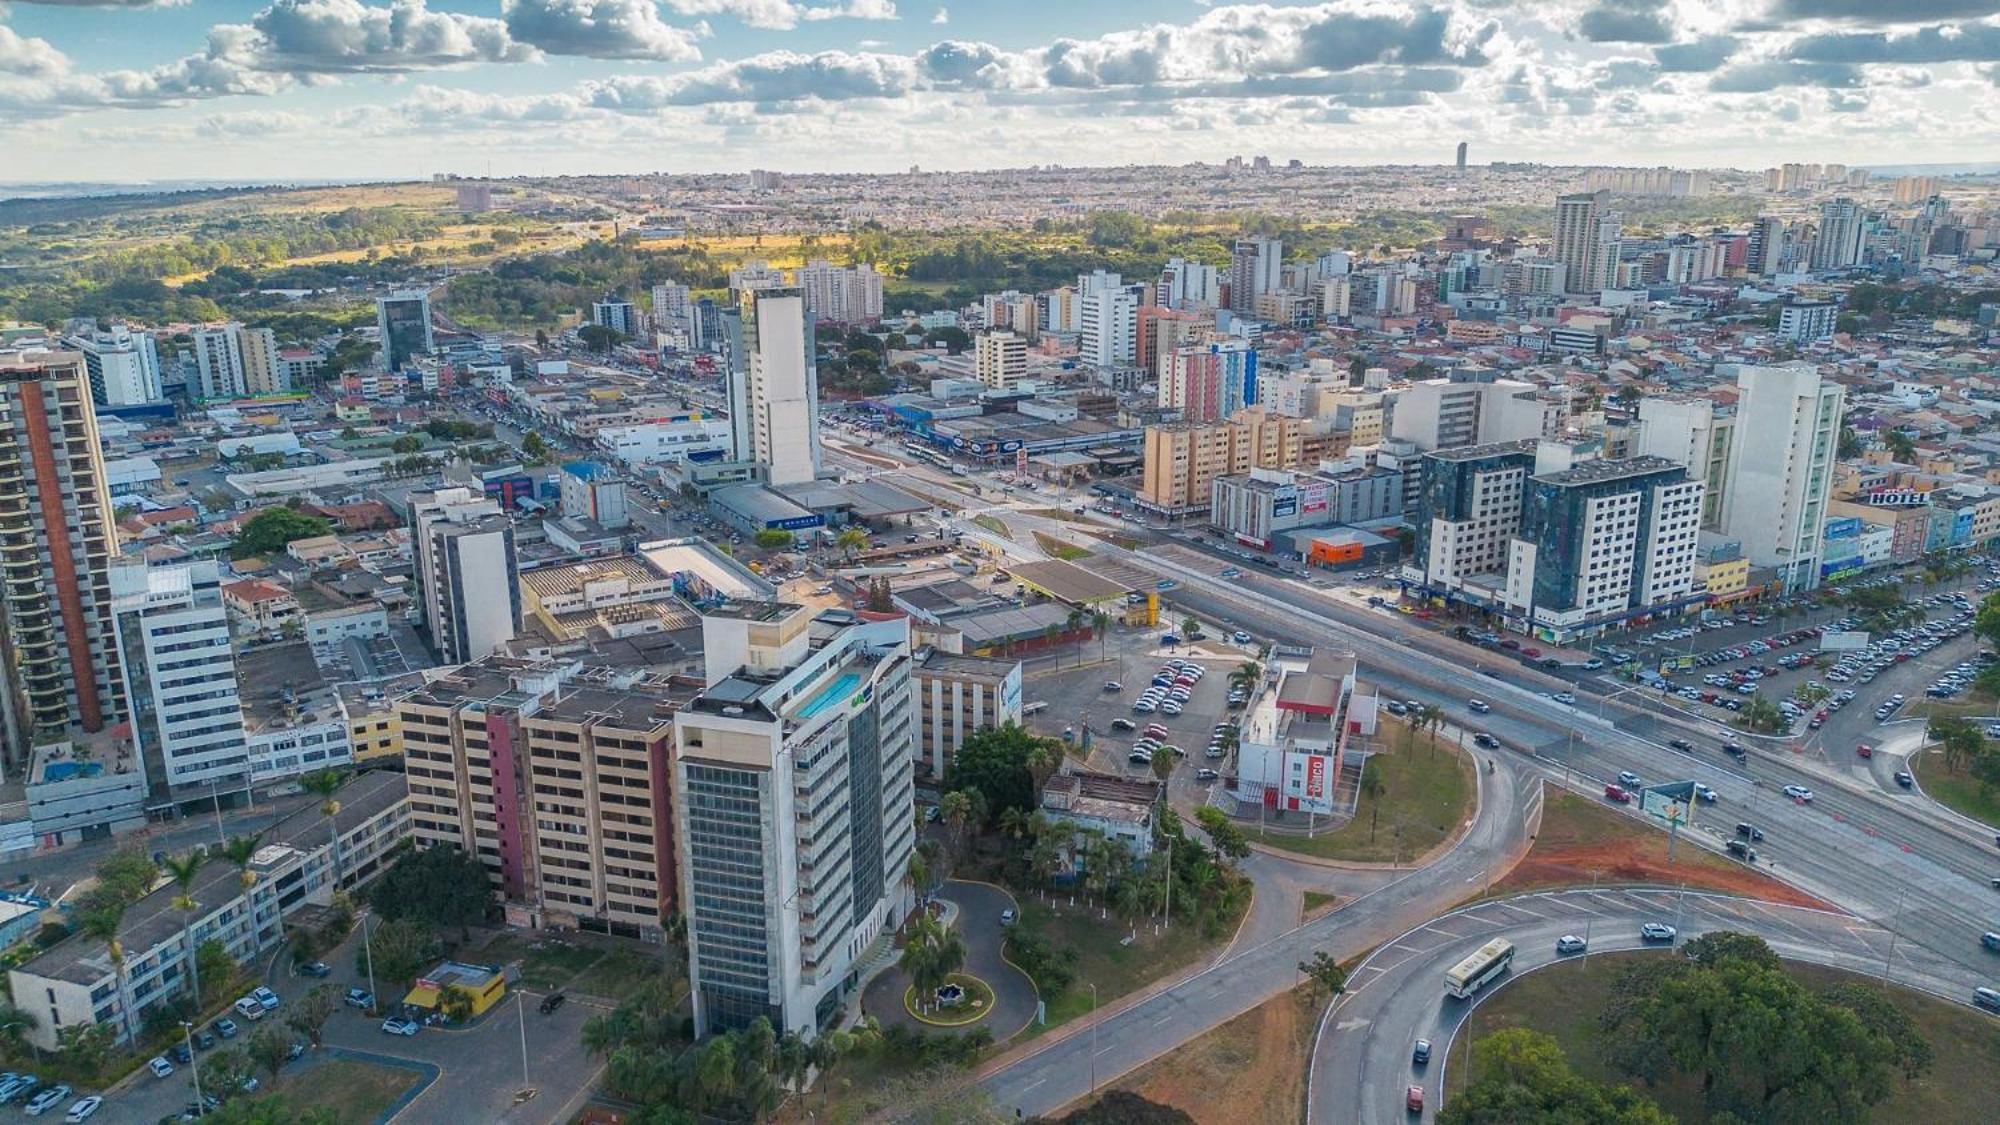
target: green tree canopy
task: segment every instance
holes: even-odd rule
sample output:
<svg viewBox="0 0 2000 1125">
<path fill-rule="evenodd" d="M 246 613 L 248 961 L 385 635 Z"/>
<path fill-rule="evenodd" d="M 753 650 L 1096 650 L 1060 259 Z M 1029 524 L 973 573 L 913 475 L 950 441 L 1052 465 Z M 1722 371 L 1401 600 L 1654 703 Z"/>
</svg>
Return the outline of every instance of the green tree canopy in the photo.
<svg viewBox="0 0 2000 1125">
<path fill-rule="evenodd" d="M 435 929 L 464 928 L 483 922 L 494 898 L 485 866 L 454 845 L 444 845 L 406 852 L 377 879 L 371 897 L 378 913 L 386 920 L 409 920 Z"/>
<path fill-rule="evenodd" d="M 327 519 L 306 514 L 289 507 L 279 506 L 259 512 L 243 524 L 230 549 L 233 558 L 245 558 L 273 553 L 282 550 L 293 541 L 330 534 L 333 526 Z"/>
<path fill-rule="evenodd" d="M 1444 1106 L 1438 1117 L 1439 1125 L 1672 1125 L 1674 1119 L 1628 1087 L 1600 1085 L 1574 1073 L 1554 1038 L 1527 1028 L 1506 1028 L 1473 1043 L 1471 1083 Z"/>
<path fill-rule="evenodd" d="M 1028 765 L 1030 752 L 1046 741 L 1012 722 L 999 727 L 980 730 L 968 735 L 953 758 L 944 787 L 947 791 L 966 790 L 979 792 L 984 801 L 986 813 L 996 817 L 1009 808 L 1031 811 L 1034 807 L 1034 780 Z"/>
</svg>

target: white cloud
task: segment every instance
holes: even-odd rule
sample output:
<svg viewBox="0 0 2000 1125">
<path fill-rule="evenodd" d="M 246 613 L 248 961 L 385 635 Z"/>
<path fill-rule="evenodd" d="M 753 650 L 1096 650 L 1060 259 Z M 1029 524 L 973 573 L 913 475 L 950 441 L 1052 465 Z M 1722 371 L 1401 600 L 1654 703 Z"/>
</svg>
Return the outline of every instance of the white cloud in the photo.
<svg viewBox="0 0 2000 1125">
<path fill-rule="evenodd" d="M 553 55 L 578 56 L 605 59 L 648 59 L 671 62 L 697 61 L 702 57 L 696 42 L 707 32 L 705 26 L 689 28 L 665 24 L 654 0 L 503 0 L 505 26 L 513 39 Z"/>
<path fill-rule="evenodd" d="M 753 28 L 783 30 L 794 28 L 799 21 L 802 7 L 787 0 L 663 0 L 668 9 L 683 16 L 724 16 L 733 18 Z"/>
<path fill-rule="evenodd" d="M 67 72 L 70 61 L 49 42 L 39 38 L 23 36 L 4 25 L 0 25 L 0 74 L 18 75 L 30 78 L 48 78 Z"/>
<path fill-rule="evenodd" d="M 874 20 L 878 21 L 895 20 L 899 18 L 895 4 L 890 0 L 847 0 L 846 3 L 822 7 L 810 7 L 801 11 L 801 18 L 808 21 L 818 21 L 838 19 Z"/>
<path fill-rule="evenodd" d="M 930 22 L 934 25 L 945 25 L 949 23 L 950 15 L 948 9 L 942 6 L 937 8 L 932 17 Z"/>
<path fill-rule="evenodd" d="M 354 0 L 277 0 L 250 19 L 258 38 L 247 46 L 255 66 L 264 70 L 293 73 L 397 73 L 477 62 L 521 62 L 538 57 L 534 47 L 513 41 L 503 20 L 429 10 L 423 0 L 394 0 L 388 7 L 371 7 Z M 220 24 L 211 35 L 231 27 Z"/>
</svg>

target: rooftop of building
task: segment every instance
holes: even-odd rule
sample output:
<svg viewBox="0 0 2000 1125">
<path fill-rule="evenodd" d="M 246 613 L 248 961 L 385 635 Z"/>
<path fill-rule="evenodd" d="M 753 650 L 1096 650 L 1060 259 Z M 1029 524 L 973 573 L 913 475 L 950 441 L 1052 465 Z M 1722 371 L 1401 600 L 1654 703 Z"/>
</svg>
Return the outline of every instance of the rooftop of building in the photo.
<svg viewBox="0 0 2000 1125">
<path fill-rule="evenodd" d="M 1425 456 L 1442 461 L 1473 461 L 1512 455 L 1522 455 L 1533 456 L 1539 443 L 1539 438 L 1458 447 L 1432 451 Z"/>
<path fill-rule="evenodd" d="M 915 675 L 948 676 L 965 679 L 988 679 L 997 681 L 1005 678 L 1020 666 L 1017 660 L 945 652 L 934 649 L 926 649 L 919 653 L 916 662 Z"/>
<path fill-rule="evenodd" d="M 245 728 L 250 734 L 338 719 L 337 694 L 330 689 L 308 642 L 298 641 L 243 649 L 236 660 L 239 692 Z"/>
<path fill-rule="evenodd" d="M 1138 825 L 1147 823 L 1161 794 L 1160 782 L 1082 770 L 1066 771 L 1049 778 L 1043 789 L 1042 808 L 1055 812 Z"/>
<path fill-rule="evenodd" d="M 620 580 L 634 584 L 650 584 L 670 581 L 669 576 L 651 567 L 645 558 L 635 555 L 621 555 L 539 568 L 521 574 L 521 582 L 541 599 L 559 598 L 581 594 L 589 584 Z"/>
<path fill-rule="evenodd" d="M 178 893 L 172 882 L 164 882 L 132 905 L 123 916 L 118 939 L 130 961 L 140 960 L 161 944 L 180 935 L 184 915 L 172 905 Z M 311 803 L 264 831 L 263 844 L 249 866 L 249 872 L 262 876 L 296 856 L 327 846 L 330 834 L 319 803 Z M 357 774 L 337 793 L 339 809 L 334 818 L 335 831 L 345 834 L 407 798 L 407 786 L 403 774 L 379 771 Z M 61 942 L 17 970 L 90 987 L 113 972 L 105 944 L 99 940 L 78 935 Z M 188 895 L 210 911 L 243 894 L 238 872 L 228 863 L 213 860 L 202 867 Z"/>
<path fill-rule="evenodd" d="M 1644 455 L 1618 459 L 1593 458 L 1576 463 L 1569 469 L 1538 475 L 1534 478 L 1537 482 L 1558 485 L 1585 485 L 1648 476 L 1664 472 L 1679 472 L 1685 475 L 1684 467 L 1669 459 L 1657 456 Z"/>
<path fill-rule="evenodd" d="M 782 620 L 807 608 L 799 604 L 779 601 L 762 601 L 730 600 L 704 611 L 707 616 L 765 623 Z"/>
</svg>

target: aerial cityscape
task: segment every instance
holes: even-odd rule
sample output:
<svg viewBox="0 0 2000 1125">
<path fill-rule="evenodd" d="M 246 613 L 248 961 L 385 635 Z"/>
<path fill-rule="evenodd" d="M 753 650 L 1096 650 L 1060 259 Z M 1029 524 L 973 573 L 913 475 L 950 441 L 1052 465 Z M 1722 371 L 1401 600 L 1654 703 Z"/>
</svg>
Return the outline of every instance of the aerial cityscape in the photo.
<svg viewBox="0 0 2000 1125">
<path fill-rule="evenodd" d="M 0 1112 L 90 1123 L 1061 1123 L 1065 1125 L 1982 1122 L 2000 1096 L 2000 161 L 2000 3 L 1679 3 L 988 6 L 762 0 L 17 2 L 1 7 L 0 392 Z"/>
</svg>

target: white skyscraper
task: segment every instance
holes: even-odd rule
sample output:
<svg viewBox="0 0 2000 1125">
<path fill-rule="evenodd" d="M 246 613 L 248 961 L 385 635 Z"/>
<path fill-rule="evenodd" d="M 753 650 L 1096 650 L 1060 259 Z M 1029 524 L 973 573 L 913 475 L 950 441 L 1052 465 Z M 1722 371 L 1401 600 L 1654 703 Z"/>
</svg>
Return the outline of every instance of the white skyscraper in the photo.
<svg viewBox="0 0 2000 1125">
<path fill-rule="evenodd" d="M 696 1034 L 741 1028 L 764 1016 L 777 1032 L 815 1037 L 829 1010 L 846 998 L 858 959 L 878 937 L 898 927 L 915 903 L 904 878 L 916 839 L 912 808 L 917 717 L 908 626 L 905 620 L 839 626 L 818 622 L 807 607 L 783 603 L 727 603 L 702 617 L 706 690 L 674 714 L 673 819 L 680 902 L 684 904 Z"/>
<path fill-rule="evenodd" d="M 736 458 L 761 465 L 767 484 L 790 484 L 815 480 L 820 468 L 816 364 L 812 328 L 802 293 L 796 288 L 764 287 L 740 290 L 738 310 L 728 319 L 731 416 L 736 438 Z"/>
<path fill-rule="evenodd" d="M 652 320 L 655 331 L 684 331 L 689 327 L 691 303 L 690 290 L 686 285 L 674 282 L 665 282 L 652 287 Z"/>
<path fill-rule="evenodd" d="M 192 335 L 198 382 L 197 393 L 201 399 L 224 399 L 286 392 L 291 384 L 279 357 L 273 330 L 266 328 L 248 328 L 236 323 L 194 329 Z"/>
<path fill-rule="evenodd" d="M 131 706 L 133 732 L 154 798 L 165 799 L 187 787 L 215 781 L 245 783 L 250 769 L 237 676 L 216 562 L 210 560 L 178 566 L 150 567 L 139 561 L 110 568 L 113 609 Z"/>
<path fill-rule="evenodd" d="M 1578 294 L 1594 294 L 1613 286 L 1620 236 L 1620 216 L 1608 210 L 1610 197 L 1606 190 L 1558 196 L 1553 257 L 1565 266 L 1567 291 Z"/>
<path fill-rule="evenodd" d="M 1817 232 L 1813 240 L 1810 268 L 1817 271 L 1846 269 L 1860 263 L 1866 235 L 1865 213 L 1861 207 L 1851 199 L 1837 198 L 1821 204 Z"/>
<path fill-rule="evenodd" d="M 521 629 L 519 574 L 512 524 L 495 501 L 461 486 L 411 494 L 413 548 L 425 622 L 442 660 L 455 664 L 480 659 L 504 647 Z"/>
<path fill-rule="evenodd" d="M 1128 365 L 1136 361 L 1138 296 L 1131 287 L 1097 287 L 1086 293 L 1081 300 L 1081 327 L 1080 358 L 1085 365 L 1093 367 L 1108 367 Z"/>
<path fill-rule="evenodd" d="M 1234 243 L 1229 269 L 1230 307 L 1233 311 L 1247 315 L 1254 314 L 1257 298 L 1280 289 L 1283 263 L 1281 240 L 1262 238 L 1242 238 Z"/>
<path fill-rule="evenodd" d="M 1742 366 L 1738 373 L 1739 396 L 1728 484 L 1721 511 L 1722 533 L 1739 540 L 1753 565 L 1777 568 L 1789 589 L 1809 589 L 1818 585 L 1823 526 L 1832 486 L 1844 396 L 1842 385 L 1822 381 L 1813 365 L 1800 363 L 1777 366 Z"/>
<path fill-rule="evenodd" d="M 1159 280 L 1156 299 L 1158 304 L 1173 309 L 1212 308 L 1218 307 L 1220 296 L 1220 273 L 1215 267 L 1178 258 L 1168 260 Z"/>
<path fill-rule="evenodd" d="M 156 402 L 163 398 L 156 340 L 150 333 L 129 331 L 123 324 L 106 328 L 89 330 L 71 338 L 67 343 L 83 353 L 94 402 L 98 405 L 114 407 Z"/>
</svg>

